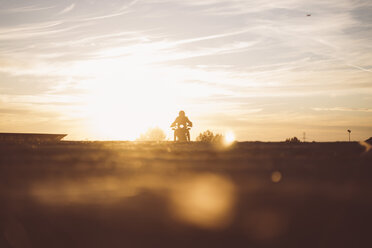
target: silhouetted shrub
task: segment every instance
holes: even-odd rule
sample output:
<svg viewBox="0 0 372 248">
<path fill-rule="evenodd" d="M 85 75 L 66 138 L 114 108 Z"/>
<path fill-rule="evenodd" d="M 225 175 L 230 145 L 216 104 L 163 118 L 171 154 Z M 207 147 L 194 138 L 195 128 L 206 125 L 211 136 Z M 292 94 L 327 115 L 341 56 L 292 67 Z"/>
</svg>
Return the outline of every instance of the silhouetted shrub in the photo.
<svg viewBox="0 0 372 248">
<path fill-rule="evenodd" d="M 154 127 L 156 128 L 149 128 L 145 133 L 141 134 L 139 138 L 136 140 L 141 141 L 164 141 L 166 137 L 166 135 L 162 129 L 158 127 Z"/>
<path fill-rule="evenodd" d="M 296 137 L 292 137 L 294 138 L 287 138 L 285 141 L 285 142 L 290 143 L 300 143 L 301 141 Z"/>
<path fill-rule="evenodd" d="M 223 140 L 223 135 L 219 134 L 214 134 L 212 131 L 208 130 L 204 132 L 199 134 L 196 139 L 196 141 L 210 143 L 221 143 Z"/>
</svg>

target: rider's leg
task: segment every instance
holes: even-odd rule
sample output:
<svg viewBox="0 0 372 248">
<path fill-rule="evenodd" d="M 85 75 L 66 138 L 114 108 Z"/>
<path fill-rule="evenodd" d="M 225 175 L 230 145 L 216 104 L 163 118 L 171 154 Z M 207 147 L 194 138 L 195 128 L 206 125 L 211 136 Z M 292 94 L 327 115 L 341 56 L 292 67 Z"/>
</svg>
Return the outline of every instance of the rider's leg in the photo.
<svg viewBox="0 0 372 248">
<path fill-rule="evenodd" d="M 190 142 L 190 133 L 188 129 L 186 134 L 187 138 L 187 141 Z"/>
</svg>

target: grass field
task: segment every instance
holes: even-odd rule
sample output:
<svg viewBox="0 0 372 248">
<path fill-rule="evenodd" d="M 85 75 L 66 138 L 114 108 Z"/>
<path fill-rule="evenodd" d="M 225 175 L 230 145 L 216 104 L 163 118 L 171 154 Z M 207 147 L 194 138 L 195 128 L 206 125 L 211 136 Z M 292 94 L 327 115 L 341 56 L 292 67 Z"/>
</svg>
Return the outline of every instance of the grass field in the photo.
<svg viewBox="0 0 372 248">
<path fill-rule="evenodd" d="M 297 144 L 248 142 L 235 143 L 229 147 L 217 147 L 201 143 L 179 144 L 172 143 L 98 142 L 72 142 L 64 141 L 59 143 L 39 144 L 0 144 L 0 247 L 146 247 L 371 247 L 372 203 L 372 151 L 367 152 L 366 148 L 355 142 L 345 143 L 301 143 Z"/>
</svg>

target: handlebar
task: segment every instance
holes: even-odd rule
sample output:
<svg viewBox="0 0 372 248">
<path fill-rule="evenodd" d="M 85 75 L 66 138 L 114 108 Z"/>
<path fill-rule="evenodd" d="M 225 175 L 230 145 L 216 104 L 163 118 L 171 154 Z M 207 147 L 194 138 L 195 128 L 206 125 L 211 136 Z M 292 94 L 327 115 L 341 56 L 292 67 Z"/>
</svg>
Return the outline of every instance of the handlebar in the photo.
<svg viewBox="0 0 372 248">
<path fill-rule="evenodd" d="M 180 126 L 175 126 L 170 128 L 172 128 L 172 130 L 181 129 L 185 129 L 190 130 L 191 128 L 191 126 L 179 127 Z"/>
</svg>

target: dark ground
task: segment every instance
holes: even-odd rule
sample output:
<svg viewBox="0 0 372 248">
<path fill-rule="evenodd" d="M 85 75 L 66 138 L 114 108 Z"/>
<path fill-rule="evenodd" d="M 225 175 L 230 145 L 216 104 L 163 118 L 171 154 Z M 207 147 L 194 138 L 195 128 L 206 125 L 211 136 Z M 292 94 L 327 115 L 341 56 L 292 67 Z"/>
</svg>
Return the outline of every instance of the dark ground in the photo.
<svg viewBox="0 0 372 248">
<path fill-rule="evenodd" d="M 221 149 L 206 144 L 194 143 L 190 144 L 113 142 L 62 142 L 51 144 L 0 144 L 0 247 L 49 247 L 260 247 L 372 247 L 372 151 L 365 152 L 365 148 L 357 143 L 303 143 L 297 144 L 275 143 L 238 143 L 229 148 Z"/>
</svg>

